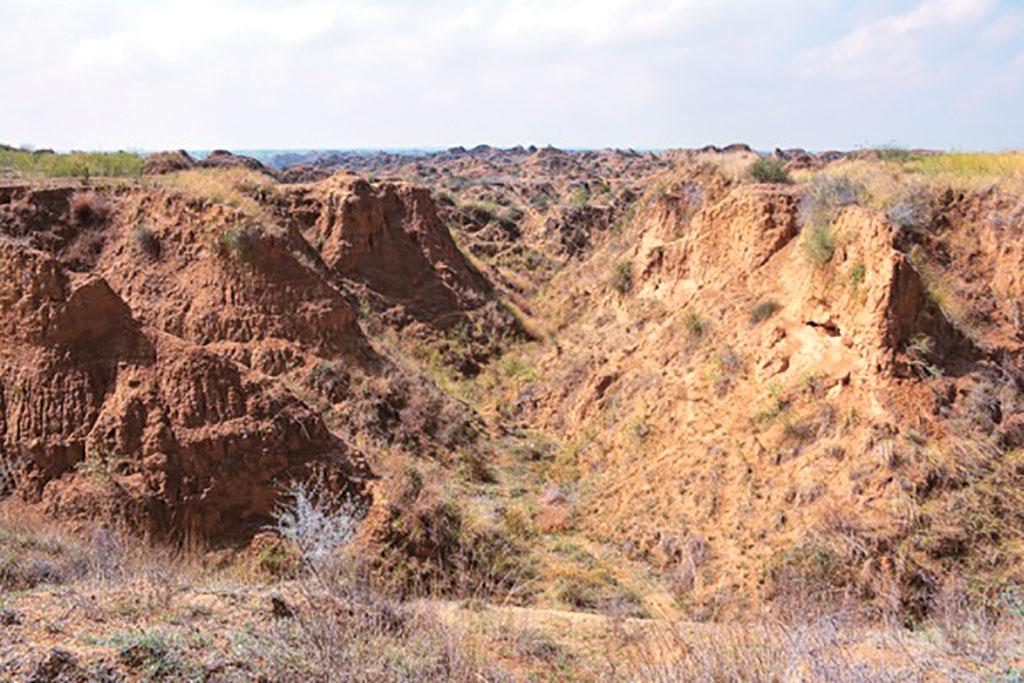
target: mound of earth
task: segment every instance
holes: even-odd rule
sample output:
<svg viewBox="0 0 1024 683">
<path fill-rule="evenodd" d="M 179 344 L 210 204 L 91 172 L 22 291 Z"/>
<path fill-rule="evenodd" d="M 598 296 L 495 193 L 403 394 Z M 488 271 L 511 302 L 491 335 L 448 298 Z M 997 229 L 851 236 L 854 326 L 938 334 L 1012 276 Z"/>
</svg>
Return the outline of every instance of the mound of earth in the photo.
<svg viewBox="0 0 1024 683">
<path fill-rule="evenodd" d="M 258 160 L 254 158 L 236 154 L 226 150 L 215 150 L 204 158 L 198 161 L 185 150 L 176 150 L 154 153 L 146 157 L 142 170 L 142 175 L 165 175 L 171 173 L 198 168 L 215 169 L 242 168 L 257 172 L 270 177 L 277 177 L 277 172 L 273 169 L 268 167 Z"/>
<path fill-rule="evenodd" d="M 142 175 L 161 175 L 195 168 L 196 160 L 184 150 L 157 152 L 147 157 L 142 169 Z"/>
</svg>

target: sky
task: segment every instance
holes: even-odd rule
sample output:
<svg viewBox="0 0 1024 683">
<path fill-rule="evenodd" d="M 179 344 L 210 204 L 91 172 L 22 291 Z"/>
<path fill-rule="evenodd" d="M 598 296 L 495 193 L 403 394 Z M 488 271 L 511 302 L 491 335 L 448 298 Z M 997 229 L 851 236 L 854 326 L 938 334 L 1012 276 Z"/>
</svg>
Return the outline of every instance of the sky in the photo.
<svg viewBox="0 0 1024 683">
<path fill-rule="evenodd" d="M 965 150 L 1024 148 L 1024 0 L 359 0 L 0 0 L 0 143 L 69 149 L 440 148 L 457 145 L 553 145 L 569 148 L 625 147 L 658 149 L 744 141 L 759 149 L 797 146 L 815 150 L 886 145 Z"/>
</svg>

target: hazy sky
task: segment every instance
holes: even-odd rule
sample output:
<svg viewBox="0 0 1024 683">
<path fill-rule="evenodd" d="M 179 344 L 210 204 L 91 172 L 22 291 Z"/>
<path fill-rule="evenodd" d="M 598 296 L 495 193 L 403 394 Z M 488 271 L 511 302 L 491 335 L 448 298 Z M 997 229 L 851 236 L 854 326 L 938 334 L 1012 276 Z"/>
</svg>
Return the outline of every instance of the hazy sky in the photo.
<svg viewBox="0 0 1024 683">
<path fill-rule="evenodd" d="M 0 142 L 62 148 L 171 148 L 444 147 L 457 144 L 554 144 L 559 146 L 660 148 L 746 141 L 760 148 L 802 146 L 814 149 L 886 144 L 964 149 L 1024 148 L 1024 0 L 485 0 L 474 2 L 433 0 L 0 0 Z"/>
</svg>

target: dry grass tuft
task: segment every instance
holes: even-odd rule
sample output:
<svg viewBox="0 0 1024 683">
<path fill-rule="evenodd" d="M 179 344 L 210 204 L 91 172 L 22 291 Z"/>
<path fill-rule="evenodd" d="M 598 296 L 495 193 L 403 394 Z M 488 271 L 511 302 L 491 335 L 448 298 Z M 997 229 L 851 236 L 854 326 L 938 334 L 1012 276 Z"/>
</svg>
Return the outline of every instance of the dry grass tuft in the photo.
<svg viewBox="0 0 1024 683">
<path fill-rule="evenodd" d="M 170 174 L 153 179 L 158 186 L 167 187 L 178 191 L 190 197 L 224 205 L 237 209 L 250 217 L 258 218 L 264 215 L 261 203 L 274 195 L 275 189 L 273 181 L 260 173 L 242 168 L 228 169 L 196 169 Z"/>
</svg>

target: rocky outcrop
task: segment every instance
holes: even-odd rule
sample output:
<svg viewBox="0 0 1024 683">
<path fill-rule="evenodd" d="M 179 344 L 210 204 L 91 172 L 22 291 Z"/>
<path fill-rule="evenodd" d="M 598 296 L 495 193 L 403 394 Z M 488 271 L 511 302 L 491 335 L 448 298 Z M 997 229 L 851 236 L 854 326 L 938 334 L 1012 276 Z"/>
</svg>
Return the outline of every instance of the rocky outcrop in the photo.
<svg viewBox="0 0 1024 683">
<path fill-rule="evenodd" d="M 838 245 L 828 267 L 837 279 L 851 284 L 830 291 L 812 283 L 806 299 L 819 310 L 807 317 L 817 324 L 831 327 L 847 339 L 849 346 L 872 358 L 874 367 L 879 371 L 892 371 L 897 353 L 916 335 L 927 335 L 940 355 L 955 349 L 963 356 L 969 356 L 968 344 L 935 304 L 929 300 L 923 282 L 906 254 L 896 249 L 896 229 L 882 214 L 859 207 L 851 207 L 840 213 L 832 227 Z M 822 298 L 827 292 L 829 301 Z"/>
<path fill-rule="evenodd" d="M 184 198 L 171 194 L 138 193 L 125 198 L 122 210 L 128 220 L 120 230 L 111 230 L 96 267 L 126 300 L 143 322 L 196 344 L 232 347 L 235 359 L 275 375 L 285 368 L 280 363 L 262 364 L 255 361 L 268 356 L 261 349 L 290 347 L 295 357 L 310 353 L 325 358 L 361 353 L 366 345 L 356 324 L 356 305 L 341 291 L 327 282 L 319 257 L 294 228 L 285 228 L 221 205 L 194 207 Z"/>
<path fill-rule="evenodd" d="M 303 220 L 303 231 L 309 241 L 317 246 L 324 263 L 338 276 L 360 282 L 404 309 L 417 320 L 443 328 L 458 324 L 463 312 L 483 306 L 491 297 L 491 288 L 488 282 L 469 262 L 456 245 L 446 227 L 438 217 L 433 197 L 427 189 L 401 183 L 376 185 L 352 176 L 340 174 L 314 186 L 295 188 L 292 196 L 295 206 L 291 214 Z"/>
<path fill-rule="evenodd" d="M 196 160 L 184 150 L 157 152 L 147 156 L 142 169 L 142 175 L 163 175 L 179 171 L 188 170 L 196 167 Z"/>
<path fill-rule="evenodd" d="M 276 178 L 276 172 L 254 158 L 236 154 L 226 150 L 215 150 L 197 163 L 197 167 L 211 169 L 216 168 L 220 169 L 231 168 L 243 168 Z"/>
<path fill-rule="evenodd" d="M 154 153 L 147 157 L 142 170 L 143 175 L 160 175 L 197 168 L 209 169 L 214 168 L 243 168 L 261 173 L 271 177 L 276 177 L 276 171 L 266 166 L 258 160 L 247 156 L 235 154 L 226 150 L 215 150 L 203 159 L 197 161 L 186 150 L 178 150 Z"/>
<path fill-rule="evenodd" d="M 798 220 L 799 191 L 788 186 L 770 185 L 743 185 L 727 191 L 718 185 L 685 184 L 679 194 L 668 195 L 653 206 L 646 219 L 653 237 L 644 243 L 645 273 L 660 273 L 670 281 L 691 280 L 699 284 L 720 283 L 728 280 L 749 278 L 775 254 L 793 240 L 799 232 Z"/>
<path fill-rule="evenodd" d="M 293 478 L 309 477 L 317 469 L 327 470 L 339 487 L 356 488 L 355 480 L 366 472 L 351 458 L 355 455 L 328 432 L 320 417 L 304 404 L 243 367 L 189 343 L 140 325 L 125 302 L 97 275 L 67 273 L 53 256 L 8 241 L 0 244 L 0 324 L 7 342 L 0 351 L 0 445 L 15 474 L 16 488 L 29 499 L 43 501 L 51 512 L 61 517 L 90 518 L 114 515 L 157 535 L 189 533 L 222 540 L 249 534 L 265 523 L 283 487 Z"/>
</svg>

